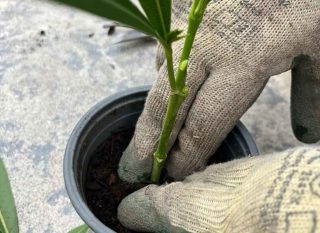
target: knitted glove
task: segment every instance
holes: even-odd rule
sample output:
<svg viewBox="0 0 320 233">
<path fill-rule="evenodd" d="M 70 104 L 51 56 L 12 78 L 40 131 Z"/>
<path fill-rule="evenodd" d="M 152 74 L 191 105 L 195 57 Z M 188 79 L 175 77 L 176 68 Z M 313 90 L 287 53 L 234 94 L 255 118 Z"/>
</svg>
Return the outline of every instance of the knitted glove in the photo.
<svg viewBox="0 0 320 233">
<path fill-rule="evenodd" d="M 288 70 L 294 66 L 292 83 L 292 122 L 294 131 L 299 140 L 306 142 L 314 142 L 320 139 L 320 108 L 314 106 L 320 106 L 320 0 L 223 0 L 210 2 L 196 38 L 189 62 L 187 85 L 189 89 L 189 95 L 179 111 L 175 126 L 170 141 L 170 149 L 168 155 L 167 168 L 169 175 L 178 180 L 193 172 L 204 168 L 209 157 L 218 147 L 240 118 L 258 97 L 270 77 Z M 131 182 L 143 180 L 151 171 L 152 155 L 156 148 L 166 110 L 167 102 L 170 91 L 168 83 L 165 59 L 160 47 L 157 58 L 158 72 L 158 79 L 149 93 L 144 110 L 137 123 L 134 136 L 129 146 L 123 155 L 118 172 L 121 178 Z M 191 2 L 190 0 L 173 0 L 173 28 L 186 29 L 187 17 Z M 183 44 L 182 40 L 173 45 L 175 69 L 177 67 Z"/>
<path fill-rule="evenodd" d="M 246 158 L 222 164 L 212 165 L 202 172 L 196 173 L 188 177 L 184 181 L 161 186 L 151 185 L 130 195 L 123 200 L 118 209 L 118 217 L 123 225 L 135 231 L 170 233 L 176 232 L 237 233 L 277 232 L 290 233 L 313 233 L 320 232 L 320 224 L 317 219 L 320 215 L 320 148 L 300 148 L 276 154 Z"/>
</svg>

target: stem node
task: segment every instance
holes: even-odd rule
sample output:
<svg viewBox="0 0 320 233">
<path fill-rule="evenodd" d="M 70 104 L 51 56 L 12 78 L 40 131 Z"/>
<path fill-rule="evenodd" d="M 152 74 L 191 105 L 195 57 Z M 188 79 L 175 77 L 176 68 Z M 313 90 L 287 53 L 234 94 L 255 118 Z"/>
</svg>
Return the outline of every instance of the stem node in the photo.
<svg viewBox="0 0 320 233">
<path fill-rule="evenodd" d="M 188 60 L 184 60 L 180 63 L 179 68 L 181 71 L 185 71 L 187 68 L 188 64 Z"/>
</svg>

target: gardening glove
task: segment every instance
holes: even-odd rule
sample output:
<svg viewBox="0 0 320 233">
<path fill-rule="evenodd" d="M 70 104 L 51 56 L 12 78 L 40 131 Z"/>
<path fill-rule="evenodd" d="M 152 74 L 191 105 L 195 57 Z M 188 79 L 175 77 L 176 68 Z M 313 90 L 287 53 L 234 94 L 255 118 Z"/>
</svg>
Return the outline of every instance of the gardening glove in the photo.
<svg viewBox="0 0 320 233">
<path fill-rule="evenodd" d="M 310 233 L 320 232 L 320 225 L 318 221 L 320 214 L 320 148 L 299 148 L 276 154 L 246 158 L 232 161 L 227 163 L 213 165 L 200 172 L 187 177 L 183 182 L 177 182 L 161 186 L 151 185 L 128 196 L 121 203 L 118 209 L 118 218 L 124 226 L 136 231 L 169 233 L 189 232 L 222 233 L 255 233 L 259 232 Z"/>
<path fill-rule="evenodd" d="M 292 124 L 295 135 L 303 142 L 311 143 L 320 140 L 320 0 L 222 0 L 210 2 L 196 38 L 189 61 L 187 84 L 189 91 L 189 95 L 179 111 L 175 125 L 170 140 L 168 152 L 167 169 L 170 176 L 176 179 L 183 179 L 186 175 L 204 168 L 208 159 L 218 147 L 240 118 L 255 101 L 265 86 L 270 76 L 276 75 L 293 68 L 292 85 Z M 133 139 L 124 153 L 119 165 L 118 172 L 121 178 L 130 182 L 142 181 L 150 174 L 152 166 L 152 155 L 156 149 L 170 93 L 167 75 L 167 69 L 163 51 L 160 47 L 157 54 L 158 78 L 149 93 L 144 110 L 137 123 Z M 173 0 L 172 28 L 185 30 L 187 26 L 188 11 L 191 5 L 191 0 Z M 183 45 L 183 39 L 173 44 L 174 64 L 176 70 Z"/>
</svg>

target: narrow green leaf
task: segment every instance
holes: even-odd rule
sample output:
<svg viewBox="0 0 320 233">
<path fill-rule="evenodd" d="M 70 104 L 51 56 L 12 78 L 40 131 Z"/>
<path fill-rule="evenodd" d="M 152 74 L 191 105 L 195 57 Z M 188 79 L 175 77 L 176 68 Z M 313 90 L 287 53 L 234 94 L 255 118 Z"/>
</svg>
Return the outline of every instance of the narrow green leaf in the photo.
<svg viewBox="0 0 320 233">
<path fill-rule="evenodd" d="M 89 229 L 89 227 L 85 224 L 83 225 L 82 225 L 68 232 L 69 233 L 87 233 Z"/>
<path fill-rule="evenodd" d="M 143 9 L 147 16 L 150 23 L 157 31 L 160 36 L 164 39 L 166 38 L 167 33 L 171 32 L 170 31 L 171 19 L 171 10 L 172 0 L 139 0 L 140 3 Z"/>
<path fill-rule="evenodd" d="M 153 36 L 157 36 L 156 30 L 152 27 L 147 19 L 139 10 L 130 0 L 52 0 L 54 1 L 63 3 L 83 10 L 94 14 L 108 19 L 114 21 L 118 22 L 124 25 Z"/>
<path fill-rule="evenodd" d="M 167 38 L 167 43 L 170 44 L 183 38 L 185 37 L 180 35 L 182 34 L 181 33 L 184 31 L 180 30 L 173 30 L 175 31 L 170 31 L 172 32 L 168 33 Z"/>
<path fill-rule="evenodd" d="M 0 232 L 5 233 L 18 233 L 19 231 L 18 225 L 18 221 L 16 209 L 13 196 L 10 185 L 6 170 L 5 169 L 4 165 L 1 159 L 0 160 Z"/>
</svg>

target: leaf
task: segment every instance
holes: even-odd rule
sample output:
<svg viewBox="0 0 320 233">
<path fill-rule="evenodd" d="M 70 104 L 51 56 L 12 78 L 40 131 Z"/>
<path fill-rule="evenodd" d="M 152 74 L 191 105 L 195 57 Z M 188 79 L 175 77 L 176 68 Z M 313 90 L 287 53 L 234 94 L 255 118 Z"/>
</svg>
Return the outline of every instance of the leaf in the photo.
<svg viewBox="0 0 320 233">
<path fill-rule="evenodd" d="M 13 196 L 10 185 L 6 170 L 5 169 L 4 165 L 1 159 L 0 160 L 0 232 L 5 233 L 18 233 L 19 231 L 17 214 Z"/>
<path fill-rule="evenodd" d="M 168 44 L 170 44 L 181 39 L 185 37 L 186 36 L 180 36 L 183 31 L 181 30 L 177 30 L 179 29 L 172 31 L 167 35 L 167 36 L 166 40 Z"/>
<path fill-rule="evenodd" d="M 160 36 L 164 39 L 165 39 L 167 35 L 170 31 L 171 19 L 171 10 L 172 0 L 139 0 L 140 3 L 144 11 L 145 12 L 150 23 L 157 31 Z"/>
<path fill-rule="evenodd" d="M 82 225 L 68 232 L 69 233 L 87 233 L 89 229 L 89 227 L 85 224 L 83 225 Z"/>
<path fill-rule="evenodd" d="M 147 19 L 139 10 L 133 3 L 128 0 L 52 0 L 54 1 L 63 3 L 67 5 L 75 7 L 91 13 L 108 19 L 114 21 L 118 22 L 124 25 L 145 33 L 157 37 L 157 31 L 152 27 Z"/>
</svg>

